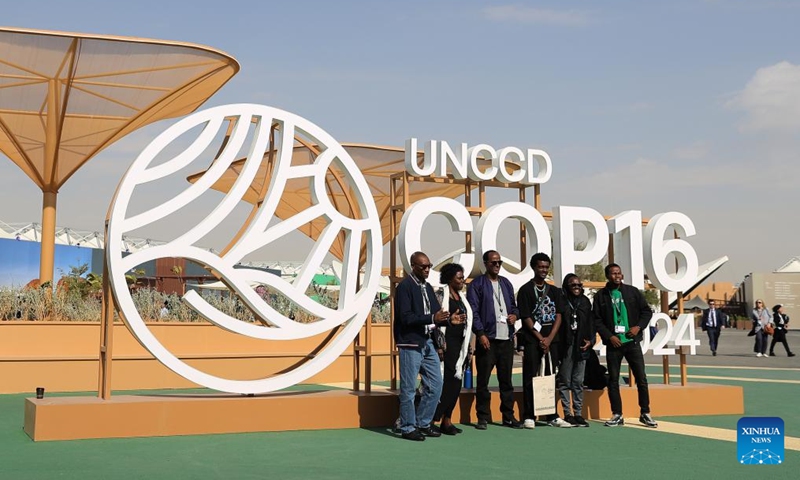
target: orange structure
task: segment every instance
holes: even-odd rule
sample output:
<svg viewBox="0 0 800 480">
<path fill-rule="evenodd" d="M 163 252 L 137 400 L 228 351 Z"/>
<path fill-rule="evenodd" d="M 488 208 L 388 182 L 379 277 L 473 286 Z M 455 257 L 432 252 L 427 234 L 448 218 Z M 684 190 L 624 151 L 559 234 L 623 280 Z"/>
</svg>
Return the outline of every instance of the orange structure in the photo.
<svg viewBox="0 0 800 480">
<path fill-rule="evenodd" d="M 239 65 L 234 58 L 223 52 L 202 45 L 138 38 L 22 29 L 0 28 L 0 151 L 10 158 L 43 192 L 40 280 L 42 284 L 52 281 L 58 191 L 74 173 L 99 152 L 134 130 L 159 120 L 185 115 L 194 111 L 239 71 Z"/>
</svg>

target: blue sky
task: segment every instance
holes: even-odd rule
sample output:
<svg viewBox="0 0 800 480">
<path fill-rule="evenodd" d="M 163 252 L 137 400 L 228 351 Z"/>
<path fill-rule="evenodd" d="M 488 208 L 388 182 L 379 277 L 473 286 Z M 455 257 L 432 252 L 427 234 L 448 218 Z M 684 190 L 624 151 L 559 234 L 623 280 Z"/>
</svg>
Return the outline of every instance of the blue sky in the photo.
<svg viewBox="0 0 800 480">
<path fill-rule="evenodd" d="M 263 103 L 302 115 L 329 131 L 337 140 L 401 146 L 408 137 L 544 149 L 550 154 L 554 166 L 553 179 L 543 186 L 543 206 L 566 205 L 590 206 L 607 215 L 640 208 L 646 216 L 675 209 L 693 218 L 699 232 L 692 240 L 702 263 L 726 254 L 732 259 L 714 278 L 737 282 L 748 272 L 771 271 L 800 253 L 798 211 L 800 124 L 800 7 L 799 1 L 541 2 L 416 1 L 390 2 L 203 2 L 119 2 L 77 0 L 70 2 L 13 2 L 3 6 L 2 23 L 8 26 L 147 37 L 201 43 L 229 52 L 241 63 L 242 69 L 207 105 L 244 102 Z M 69 181 L 60 193 L 58 224 L 80 229 L 99 230 L 116 184 L 138 151 L 165 127 L 163 123 L 135 133 L 100 154 Z M 8 223 L 39 221 L 41 200 L 37 188 L 10 162 L 1 163 L 0 187 L 6 198 L 22 198 L 25 202 L 1 202 L 0 219 Z"/>
</svg>

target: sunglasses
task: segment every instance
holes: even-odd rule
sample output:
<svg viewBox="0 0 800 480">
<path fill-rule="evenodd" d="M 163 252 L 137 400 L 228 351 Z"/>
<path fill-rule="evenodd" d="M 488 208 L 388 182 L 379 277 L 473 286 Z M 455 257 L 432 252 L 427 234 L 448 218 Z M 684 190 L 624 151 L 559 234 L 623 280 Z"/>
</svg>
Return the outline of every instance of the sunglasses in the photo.
<svg viewBox="0 0 800 480">
<path fill-rule="evenodd" d="M 416 264 L 416 266 L 424 270 L 428 270 L 432 268 L 432 264 Z"/>
<path fill-rule="evenodd" d="M 571 288 L 582 288 L 583 286 L 583 284 L 581 283 L 572 283 L 568 285 Z"/>
<path fill-rule="evenodd" d="M 502 260 L 499 260 L 495 261 L 487 261 L 486 264 L 494 266 L 501 266 L 503 265 L 503 261 Z"/>
</svg>

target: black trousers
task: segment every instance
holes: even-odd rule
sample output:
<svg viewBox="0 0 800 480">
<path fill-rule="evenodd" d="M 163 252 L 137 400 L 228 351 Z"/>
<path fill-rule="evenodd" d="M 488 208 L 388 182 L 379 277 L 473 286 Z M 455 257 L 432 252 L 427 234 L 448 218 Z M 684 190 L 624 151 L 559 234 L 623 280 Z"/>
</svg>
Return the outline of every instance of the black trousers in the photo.
<svg viewBox="0 0 800 480">
<path fill-rule="evenodd" d="M 709 340 L 709 347 L 712 352 L 716 352 L 718 345 L 718 340 L 720 336 L 721 327 L 708 327 L 707 332 Z"/>
<path fill-rule="evenodd" d="M 490 407 L 491 395 L 488 388 L 489 378 L 493 370 L 496 366 L 501 402 L 500 410 L 504 421 L 514 420 L 513 389 L 511 381 L 514 351 L 513 340 L 490 340 L 490 350 L 483 349 L 478 342 L 475 353 L 477 373 L 476 398 L 476 411 L 478 420 L 488 422 L 492 420 Z"/>
<path fill-rule="evenodd" d="M 439 403 L 434 418 L 437 422 L 444 417 L 450 418 L 457 402 L 462 388 L 462 380 L 456 377 L 456 364 L 460 355 L 463 343 L 466 339 L 463 338 L 463 328 L 458 335 L 446 335 L 446 349 L 444 355 L 444 364 L 443 387 Z"/>
<path fill-rule="evenodd" d="M 533 379 L 538 373 L 544 358 L 544 352 L 535 338 L 528 336 L 524 344 L 523 357 L 523 419 L 534 419 Z M 559 342 L 555 342 L 550 345 L 550 354 L 552 361 L 553 369 L 556 370 L 560 363 L 562 346 Z M 545 361 L 544 375 L 548 375 L 555 374 L 555 371 L 550 371 L 549 365 Z M 547 416 L 548 420 L 557 417 L 557 414 Z M 554 400 L 557 408 L 558 400 L 558 395 L 556 395 Z M 557 389 L 560 383 L 557 377 Z"/>
<path fill-rule="evenodd" d="M 639 342 L 634 341 L 629 341 L 617 349 L 608 344 L 606 353 L 609 378 L 608 392 L 612 413 L 622 415 L 622 403 L 620 393 L 619 379 L 622 359 L 625 358 L 630 366 L 636 382 L 638 393 L 638 399 L 641 413 L 650 413 L 649 398 L 649 392 L 645 370 L 644 359 Z"/>
<path fill-rule="evenodd" d="M 770 346 L 770 354 L 774 354 L 774 348 L 777 343 L 782 343 L 785 349 L 787 354 L 791 353 L 786 338 L 786 332 L 783 330 L 775 329 L 772 340 Z"/>
</svg>

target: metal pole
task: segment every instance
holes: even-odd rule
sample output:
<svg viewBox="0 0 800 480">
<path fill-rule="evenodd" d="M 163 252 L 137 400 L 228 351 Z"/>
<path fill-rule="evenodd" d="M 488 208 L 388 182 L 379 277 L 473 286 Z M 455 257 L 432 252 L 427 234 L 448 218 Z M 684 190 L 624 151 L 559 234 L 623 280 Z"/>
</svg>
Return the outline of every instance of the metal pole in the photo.
<svg viewBox="0 0 800 480">
<path fill-rule="evenodd" d="M 670 385 L 669 356 L 667 355 L 662 355 L 662 369 L 663 383 L 666 385 Z M 668 292 L 664 291 L 660 291 L 660 295 L 661 311 L 668 315 L 669 313 L 669 301 Z"/>
<path fill-rule="evenodd" d="M 102 313 L 100 334 L 99 363 L 98 396 L 104 400 L 110 399 L 111 395 L 111 375 L 112 361 L 113 339 L 114 317 L 115 308 L 113 296 L 110 285 L 107 255 L 104 255 L 103 280 Z M 104 238 L 108 239 L 108 229 L 106 222 L 105 236 Z M 107 243 L 105 248 L 108 248 Z"/>
<path fill-rule="evenodd" d="M 59 112 L 59 95 L 58 84 L 55 79 L 51 79 L 48 84 L 47 107 L 47 112 L 45 128 L 44 168 L 43 185 L 42 229 L 39 280 L 41 285 L 53 281 L 54 269 L 54 254 L 56 219 L 57 189 L 54 185 L 55 180 L 57 156 Z"/>
<path fill-rule="evenodd" d="M 40 286 L 48 282 L 52 284 L 54 271 L 54 260 L 56 216 L 57 192 L 43 191 L 43 198 L 41 236 L 40 272 L 39 276 Z"/>
</svg>

